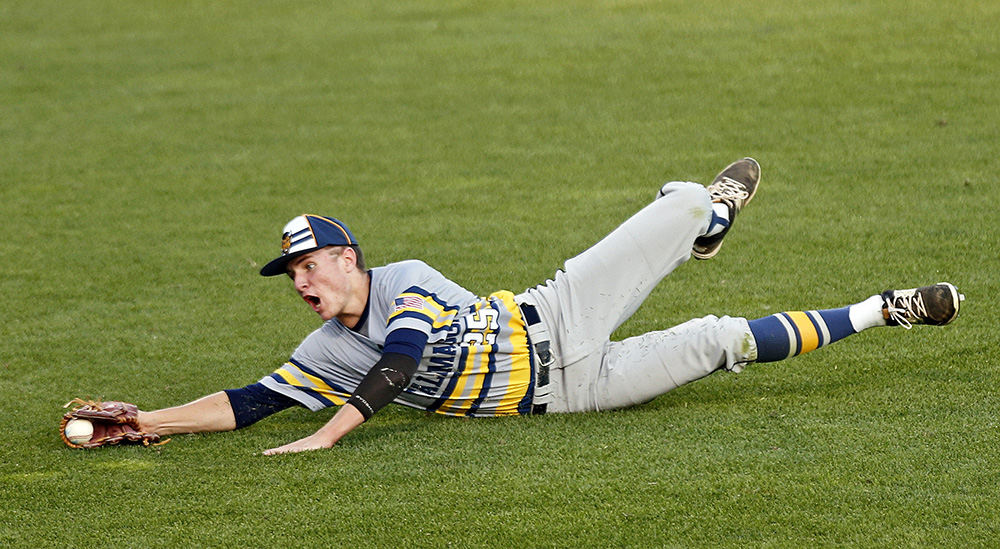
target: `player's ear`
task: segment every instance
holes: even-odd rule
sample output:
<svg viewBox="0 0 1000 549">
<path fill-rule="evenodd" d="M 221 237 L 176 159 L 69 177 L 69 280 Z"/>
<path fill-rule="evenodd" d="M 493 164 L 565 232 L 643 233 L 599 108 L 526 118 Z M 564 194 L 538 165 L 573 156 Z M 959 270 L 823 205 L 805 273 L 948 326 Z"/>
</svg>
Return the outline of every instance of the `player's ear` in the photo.
<svg viewBox="0 0 1000 549">
<path fill-rule="evenodd" d="M 356 253 L 353 248 L 349 247 L 344 247 L 340 254 L 343 260 L 347 261 L 349 265 L 348 270 L 355 269 L 357 268 L 358 257 Z"/>
</svg>

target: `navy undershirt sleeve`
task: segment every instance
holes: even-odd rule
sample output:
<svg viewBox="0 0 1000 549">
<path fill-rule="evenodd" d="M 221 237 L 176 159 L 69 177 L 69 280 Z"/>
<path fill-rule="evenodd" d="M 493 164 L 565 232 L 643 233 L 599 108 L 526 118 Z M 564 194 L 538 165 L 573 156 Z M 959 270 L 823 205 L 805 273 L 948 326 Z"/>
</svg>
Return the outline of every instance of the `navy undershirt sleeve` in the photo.
<svg viewBox="0 0 1000 549">
<path fill-rule="evenodd" d="M 224 391 L 229 398 L 236 422 L 237 429 L 250 425 L 266 417 L 278 412 L 299 404 L 296 400 L 268 388 L 258 382 L 239 389 L 229 389 Z"/>
<path fill-rule="evenodd" d="M 387 334 L 385 344 L 383 349 L 383 353 L 395 353 L 408 356 L 419 364 L 422 358 L 424 349 L 427 343 L 428 335 L 418 330 L 407 328 L 399 328 Z"/>
</svg>

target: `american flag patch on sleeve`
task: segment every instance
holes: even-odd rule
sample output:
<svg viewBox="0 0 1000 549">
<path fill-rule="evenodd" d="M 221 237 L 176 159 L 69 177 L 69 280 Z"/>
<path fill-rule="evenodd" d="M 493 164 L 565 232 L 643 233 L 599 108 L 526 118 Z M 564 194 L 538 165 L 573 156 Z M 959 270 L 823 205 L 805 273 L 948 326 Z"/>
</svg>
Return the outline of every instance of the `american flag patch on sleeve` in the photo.
<svg viewBox="0 0 1000 549">
<path fill-rule="evenodd" d="M 424 309 L 424 301 L 420 297 L 414 296 L 403 296 L 401 297 L 397 297 L 394 302 L 395 306 L 395 311 L 399 311 L 405 309 Z"/>
</svg>

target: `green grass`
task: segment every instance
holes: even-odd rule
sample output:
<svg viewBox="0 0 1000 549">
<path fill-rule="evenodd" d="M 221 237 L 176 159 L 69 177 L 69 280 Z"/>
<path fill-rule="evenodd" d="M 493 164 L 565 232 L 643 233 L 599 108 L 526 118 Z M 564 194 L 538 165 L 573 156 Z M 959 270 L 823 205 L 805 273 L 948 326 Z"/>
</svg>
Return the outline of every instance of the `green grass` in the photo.
<svg viewBox="0 0 1000 549">
<path fill-rule="evenodd" d="M 800 2 L 466 2 L 60 2 L 12 0 L 0 6 L 0 392 L 4 419 L 0 426 L 0 546 L 320 546 L 504 547 L 991 546 L 1000 535 L 998 444 L 1000 233 L 998 228 L 1000 7 L 989 2 Z M 61 405 L 76 395 L 125 399 L 151 410 L 257 380 L 278 366 L 317 323 L 284 281 L 260 278 L 255 271 L 275 253 L 281 224 L 302 211 L 335 215 L 352 225 L 372 264 L 419 257 L 479 294 L 537 284 L 644 204 L 664 179 L 708 180 L 726 163 L 747 154 L 762 161 L 765 185 L 716 260 L 685 265 L 666 280 L 616 338 L 659 329 L 710 313 L 756 317 L 782 310 L 841 306 L 882 290 L 951 280 L 969 297 L 959 321 L 944 329 L 874 330 L 798 359 L 704 379 L 629 411 L 490 420 L 455 420 L 392 407 L 328 451 L 265 459 L 259 452 L 313 432 L 331 415 L 294 410 L 232 434 L 180 436 L 158 449 L 126 447 L 90 452 L 66 450 L 56 434 Z"/>
</svg>

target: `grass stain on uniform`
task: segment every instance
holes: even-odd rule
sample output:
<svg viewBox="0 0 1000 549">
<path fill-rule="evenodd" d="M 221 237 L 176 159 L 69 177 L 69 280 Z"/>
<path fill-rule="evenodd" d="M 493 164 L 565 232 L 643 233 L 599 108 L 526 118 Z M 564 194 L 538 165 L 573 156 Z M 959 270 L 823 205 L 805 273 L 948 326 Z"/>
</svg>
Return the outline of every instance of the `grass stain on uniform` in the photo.
<svg viewBox="0 0 1000 549">
<path fill-rule="evenodd" d="M 698 207 L 693 207 L 689 209 L 689 213 L 693 219 L 698 220 L 702 220 L 709 216 L 711 212 L 707 209 Z"/>
</svg>

